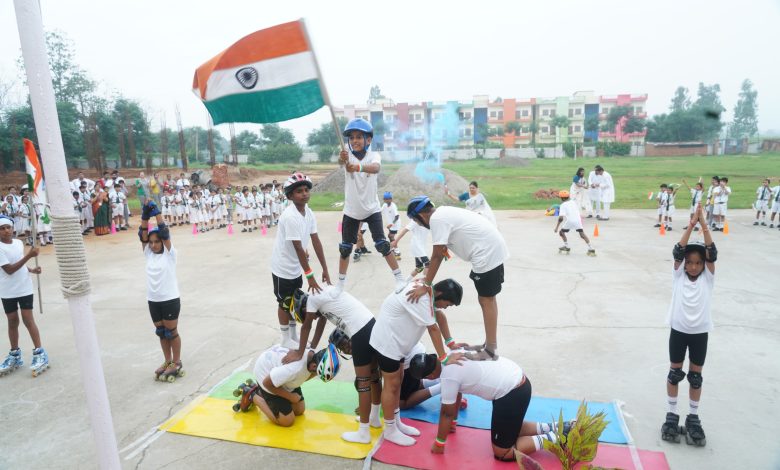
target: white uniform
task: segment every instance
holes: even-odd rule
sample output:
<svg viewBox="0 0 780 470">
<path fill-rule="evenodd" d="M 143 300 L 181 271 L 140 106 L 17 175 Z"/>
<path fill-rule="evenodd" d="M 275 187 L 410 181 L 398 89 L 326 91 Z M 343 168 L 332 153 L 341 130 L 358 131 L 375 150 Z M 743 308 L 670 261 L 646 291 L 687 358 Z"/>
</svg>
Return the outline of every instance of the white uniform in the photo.
<svg viewBox="0 0 780 470">
<path fill-rule="evenodd" d="M 177 253 L 172 244 L 170 250 L 166 249 L 163 244 L 163 253 L 157 254 L 152 251 L 148 243 L 144 248 L 144 253 L 146 260 L 147 290 L 147 301 L 160 302 L 176 299 L 180 297 L 178 286 L 176 271 Z"/>
<path fill-rule="evenodd" d="M 691 201 L 690 214 L 694 214 L 698 205 L 702 202 L 703 191 L 693 188 L 690 190 L 691 196 Z"/>
<path fill-rule="evenodd" d="M 601 176 L 600 174 L 601 182 L 599 187 L 600 193 L 600 202 L 601 202 L 603 211 L 602 218 L 609 219 L 611 205 L 615 200 L 615 189 L 613 180 L 611 174 L 604 170 Z"/>
<path fill-rule="evenodd" d="M 573 230 L 571 231 L 583 230 L 583 227 L 580 213 L 577 202 L 570 199 L 562 203 L 559 208 L 559 216 L 565 217 L 561 227 L 562 230 Z"/>
<path fill-rule="evenodd" d="M 345 167 L 345 201 L 343 212 L 347 216 L 357 220 L 364 220 L 373 214 L 380 211 L 380 205 L 377 194 L 378 187 L 378 174 L 373 174 L 362 172 L 347 172 Z M 358 159 L 350 153 L 349 158 L 349 164 L 356 164 L 368 165 L 374 163 L 381 163 L 381 157 L 378 152 L 368 151 L 362 161 Z"/>
<path fill-rule="evenodd" d="M 483 217 L 465 209 L 447 206 L 443 206 L 436 209 L 431 216 L 429 222 L 433 245 L 446 245 L 448 249 L 462 259 L 471 262 L 473 273 L 485 273 L 499 266 L 509 258 L 509 252 L 505 240 L 496 227 L 491 224 Z"/>
<path fill-rule="evenodd" d="M 11 275 L 7 274 L 4 270 L 0 269 L 0 298 L 7 299 L 22 297 L 33 294 L 33 285 L 31 276 L 27 268 L 23 266 Z M 24 245 L 21 240 L 16 239 L 12 239 L 11 243 L 6 244 L 0 241 L 0 267 L 16 263 L 24 257 Z"/>
<path fill-rule="evenodd" d="M 673 329 L 683 333 L 696 334 L 708 332 L 714 328 L 711 316 L 711 307 L 712 293 L 714 286 L 714 274 L 706 267 L 695 281 L 690 280 L 684 270 L 685 263 L 683 262 L 673 272 L 673 288 L 672 299 L 667 316 L 667 323 Z"/>
<path fill-rule="evenodd" d="M 667 196 L 667 200 L 665 208 L 665 212 L 664 215 L 671 218 L 673 215 L 675 211 L 675 195 L 673 192 L 669 192 Z"/>
<path fill-rule="evenodd" d="M 202 200 L 198 198 L 189 198 L 187 202 L 188 202 L 189 212 L 189 217 L 190 223 L 196 224 L 198 223 L 202 223 L 203 221 L 201 214 L 201 208 Z"/>
<path fill-rule="evenodd" d="M 390 204 L 383 203 L 381 206 L 382 218 L 385 225 L 392 225 L 388 230 L 396 232 L 398 231 L 400 226 L 398 210 L 397 206 L 394 202 L 390 202 Z"/>
<path fill-rule="evenodd" d="M 112 207 L 112 217 L 124 217 L 124 205 L 127 198 L 126 198 L 125 194 L 120 191 L 114 191 L 108 194 L 111 201 Z"/>
<path fill-rule="evenodd" d="M 772 188 L 772 195 L 773 193 L 772 202 L 772 206 L 771 211 L 772 213 L 776 213 L 780 212 L 780 185 L 779 185 Z"/>
<path fill-rule="evenodd" d="M 290 205 L 281 215 L 271 257 L 270 267 L 273 274 L 282 279 L 295 279 L 303 274 L 302 268 L 292 241 L 300 241 L 304 251 L 308 248 L 311 235 L 317 233 L 316 218 L 307 205 L 303 216 L 294 205 Z"/>
<path fill-rule="evenodd" d="M 772 190 L 767 186 L 762 186 L 757 187 L 759 188 L 756 191 L 757 199 L 755 205 L 756 211 L 767 212 L 769 205 L 769 201 L 772 195 Z"/>
<path fill-rule="evenodd" d="M 441 405 L 450 405 L 456 403 L 458 393 L 471 394 L 490 401 L 496 400 L 506 395 L 521 383 L 524 375 L 522 368 L 517 364 L 501 355 L 496 361 L 465 361 L 458 365 L 447 366 L 443 367 L 440 377 L 441 393 Z"/>
<path fill-rule="evenodd" d="M 482 193 L 479 193 L 473 197 L 467 192 L 458 197 L 461 201 L 465 202 L 466 208 L 483 216 L 489 220 L 494 226 L 497 226 L 496 220 L 492 210 L 487 201 Z"/>
<path fill-rule="evenodd" d="M 270 376 L 271 381 L 274 386 L 292 392 L 314 375 L 307 368 L 308 356 L 311 349 L 306 349 L 302 357 L 298 361 L 287 364 L 283 364 L 282 360 L 289 351 L 289 349 L 276 344 L 262 353 L 257 359 L 253 370 L 256 381 L 266 392 L 271 393 L 263 384 L 264 379 Z"/>
<path fill-rule="evenodd" d="M 409 291 L 419 286 L 419 283 L 411 283 L 398 293 L 393 293 L 386 297 L 380 309 L 380 313 L 372 329 L 370 344 L 378 353 L 390 359 L 400 360 L 406 357 L 420 340 L 427 327 L 435 324 L 435 313 L 430 296 L 426 293 L 415 303 L 409 302 L 406 296 Z"/>
<path fill-rule="evenodd" d="M 595 170 L 589 173 L 588 180 L 589 185 L 588 188 L 588 196 L 593 206 L 593 212 L 599 214 L 600 208 L 600 195 L 601 193 L 598 187 L 593 188 L 591 185 L 598 184 L 601 182 L 601 177 L 596 174 Z"/>
<path fill-rule="evenodd" d="M 412 255 L 416 258 L 420 258 L 428 256 L 427 245 L 428 237 L 431 231 L 412 220 L 409 223 L 406 228 L 411 234 L 411 249 Z"/>
<path fill-rule="evenodd" d="M 669 196 L 669 193 L 665 190 L 660 191 L 657 197 L 658 205 L 658 215 L 663 217 L 666 213 L 666 208 Z"/>
<path fill-rule="evenodd" d="M 167 195 L 163 195 L 160 200 L 161 200 L 161 211 L 163 216 L 170 216 L 171 214 L 171 200 L 170 202 L 171 197 Z"/>
<path fill-rule="evenodd" d="M 727 205 L 729 197 L 731 193 L 731 188 L 727 186 L 725 187 L 720 187 L 716 188 L 713 192 L 714 204 L 713 213 L 714 215 L 727 216 Z"/>
<path fill-rule="evenodd" d="M 319 313 L 338 328 L 342 329 L 350 338 L 359 331 L 374 318 L 372 314 L 367 307 L 348 293 L 332 286 L 325 285 L 320 293 L 312 294 L 308 296 L 306 308 L 308 313 Z"/>
</svg>

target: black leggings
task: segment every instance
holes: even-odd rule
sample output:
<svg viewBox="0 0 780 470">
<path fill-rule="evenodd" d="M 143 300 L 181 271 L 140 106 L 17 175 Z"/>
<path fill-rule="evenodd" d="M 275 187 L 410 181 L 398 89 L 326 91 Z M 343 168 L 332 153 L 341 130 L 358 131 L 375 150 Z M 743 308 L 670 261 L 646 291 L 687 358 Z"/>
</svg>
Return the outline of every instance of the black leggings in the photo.
<svg viewBox="0 0 780 470">
<path fill-rule="evenodd" d="M 346 243 L 355 244 L 357 243 L 357 234 L 362 222 L 366 222 L 368 224 L 371 235 L 375 243 L 381 240 L 385 240 L 384 230 L 381 212 L 376 212 L 365 219 L 361 221 L 350 217 L 345 214 L 343 216 L 342 227 L 342 242 Z"/>
<path fill-rule="evenodd" d="M 698 366 L 703 366 L 705 361 L 708 341 L 708 333 L 690 334 L 671 329 L 669 339 L 669 354 L 671 363 L 680 363 L 684 362 L 687 350 L 690 362 Z"/>
<path fill-rule="evenodd" d="M 530 382 L 527 377 L 524 383 L 511 391 L 502 397 L 492 401 L 491 435 L 492 443 L 497 447 L 509 449 L 516 445 L 516 442 L 520 434 L 526 412 L 530 404 L 532 389 Z"/>
</svg>

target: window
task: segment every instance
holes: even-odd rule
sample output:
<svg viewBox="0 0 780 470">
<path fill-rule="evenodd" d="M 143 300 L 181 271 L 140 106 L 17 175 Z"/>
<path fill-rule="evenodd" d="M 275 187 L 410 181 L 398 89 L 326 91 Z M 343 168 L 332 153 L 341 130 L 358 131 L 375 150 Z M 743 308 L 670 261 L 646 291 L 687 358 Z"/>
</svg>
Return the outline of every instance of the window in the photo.
<svg viewBox="0 0 780 470">
<path fill-rule="evenodd" d="M 574 132 L 576 133 L 580 133 L 582 129 L 583 128 L 579 125 L 575 125 L 574 128 Z"/>
<path fill-rule="evenodd" d="M 607 107 L 603 107 L 601 112 L 604 114 L 608 114 L 610 109 Z"/>
<path fill-rule="evenodd" d="M 522 110 L 522 117 L 528 117 L 529 115 L 529 110 L 525 109 L 527 110 Z"/>
<path fill-rule="evenodd" d="M 641 114 L 643 111 L 643 107 L 641 106 L 636 106 L 638 107 L 634 107 L 634 114 Z"/>
<path fill-rule="evenodd" d="M 515 119 L 519 119 L 521 116 L 521 111 L 517 110 L 515 113 Z"/>
<path fill-rule="evenodd" d="M 416 129 L 414 133 L 415 138 L 420 138 L 422 137 L 422 133 L 420 129 Z"/>
<path fill-rule="evenodd" d="M 550 132 L 550 128 L 547 126 L 541 126 L 541 129 L 540 129 L 542 133 L 547 134 Z"/>
<path fill-rule="evenodd" d="M 542 115 L 545 116 L 549 116 L 550 113 L 548 112 L 551 110 L 545 109 L 542 111 Z"/>
<path fill-rule="evenodd" d="M 579 116 L 580 115 L 582 114 L 582 108 L 576 108 L 575 111 L 575 115 Z"/>
<path fill-rule="evenodd" d="M 387 123 L 393 123 L 395 120 L 395 116 L 391 115 L 389 115 L 384 117 L 384 121 Z"/>
<path fill-rule="evenodd" d="M 498 114 L 498 120 L 503 120 L 503 111 L 499 111 Z"/>
<path fill-rule="evenodd" d="M 550 110 L 550 117 L 555 117 L 556 115 L 556 111 L 554 110 Z"/>
<path fill-rule="evenodd" d="M 422 121 L 422 114 L 420 113 L 416 113 L 415 116 L 415 121 Z"/>
<path fill-rule="evenodd" d="M 568 112 L 568 117 L 572 118 L 574 114 L 574 110 L 573 109 L 569 109 Z"/>
<path fill-rule="evenodd" d="M 491 118 L 495 119 L 497 116 L 497 112 L 495 111 L 490 111 L 490 118 Z"/>
<path fill-rule="evenodd" d="M 472 129 L 470 128 L 466 128 L 464 134 L 465 132 L 465 136 L 469 137 L 472 136 Z"/>
<path fill-rule="evenodd" d="M 530 127 L 526 126 L 527 127 L 522 127 L 521 132 L 524 133 L 529 133 L 530 131 Z"/>
<path fill-rule="evenodd" d="M 568 126 L 568 133 L 571 134 L 573 133 L 573 128 L 572 126 Z"/>
</svg>

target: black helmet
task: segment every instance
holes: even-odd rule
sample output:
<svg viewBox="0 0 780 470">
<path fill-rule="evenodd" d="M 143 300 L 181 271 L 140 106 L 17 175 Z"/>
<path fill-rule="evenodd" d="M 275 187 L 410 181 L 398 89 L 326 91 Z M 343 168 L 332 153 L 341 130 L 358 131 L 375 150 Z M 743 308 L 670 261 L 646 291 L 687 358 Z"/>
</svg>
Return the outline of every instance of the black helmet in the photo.
<svg viewBox="0 0 780 470">
<path fill-rule="evenodd" d="M 456 306 L 460 305 L 463 294 L 463 288 L 458 282 L 450 278 L 437 282 L 433 287 L 433 291 L 438 293 L 435 297 L 440 300 L 446 300 L 451 302 Z"/>
<path fill-rule="evenodd" d="M 704 244 L 698 241 L 694 241 L 688 243 L 685 247 L 685 253 L 686 257 L 689 253 L 695 252 L 699 253 L 703 261 L 707 260 L 706 259 L 706 249 Z"/>
<path fill-rule="evenodd" d="M 306 315 L 306 307 L 308 296 L 304 291 L 297 289 L 291 296 L 287 296 L 283 301 L 283 309 L 287 311 L 298 323 L 303 323 Z"/>
<path fill-rule="evenodd" d="M 408 371 L 411 376 L 416 379 L 419 380 L 431 374 L 435 369 L 438 362 L 437 356 L 434 354 L 424 354 L 420 353 L 412 357 Z"/>
<path fill-rule="evenodd" d="M 335 328 L 329 336 L 328 342 L 334 345 L 341 354 L 351 355 L 351 340 L 349 336 L 341 328 Z"/>
</svg>

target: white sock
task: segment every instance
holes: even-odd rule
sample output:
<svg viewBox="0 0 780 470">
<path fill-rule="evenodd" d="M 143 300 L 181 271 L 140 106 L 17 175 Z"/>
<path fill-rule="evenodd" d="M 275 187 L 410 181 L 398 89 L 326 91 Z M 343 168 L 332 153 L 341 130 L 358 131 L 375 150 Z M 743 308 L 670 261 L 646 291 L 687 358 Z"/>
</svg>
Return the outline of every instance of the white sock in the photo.
<svg viewBox="0 0 780 470">
<path fill-rule="evenodd" d="M 281 336 L 282 338 L 282 343 L 291 339 L 289 327 L 289 325 L 280 325 Z"/>
<path fill-rule="evenodd" d="M 386 440 L 401 446 L 410 446 L 416 443 L 415 439 L 403 433 L 397 428 L 395 419 L 385 419 L 385 429 L 383 435 L 385 440 Z"/>
<path fill-rule="evenodd" d="M 557 427 L 557 423 L 549 423 L 537 422 L 536 430 L 537 434 L 537 435 L 541 435 L 551 431 L 555 431 Z"/>
<path fill-rule="evenodd" d="M 426 379 L 422 379 L 422 384 L 424 388 L 429 388 L 432 386 L 440 383 L 440 379 L 432 379 L 434 380 Z"/>
<path fill-rule="evenodd" d="M 667 399 L 668 408 L 668 412 L 678 414 L 678 408 L 677 404 L 678 402 L 678 398 L 676 397 L 668 396 Z"/>
<path fill-rule="evenodd" d="M 400 409 L 396 408 L 394 415 L 394 419 L 396 428 L 404 434 L 408 436 L 419 436 L 420 432 L 419 430 L 402 422 L 400 415 Z"/>
<path fill-rule="evenodd" d="M 431 396 L 431 397 L 436 396 L 440 394 L 441 385 L 439 384 L 435 384 L 427 388 Z"/>
<path fill-rule="evenodd" d="M 553 443 L 557 443 L 558 439 L 557 435 L 553 432 L 546 432 L 548 433 L 541 434 L 533 437 L 535 448 L 537 451 L 544 448 L 543 440 L 547 440 Z"/>
<path fill-rule="evenodd" d="M 366 444 L 371 442 L 371 436 L 369 428 L 369 423 L 360 423 L 357 431 L 351 432 L 346 432 L 341 435 L 342 439 L 349 442 L 360 443 Z"/>
<path fill-rule="evenodd" d="M 564 241 L 564 247 L 568 247 L 568 241 Z"/>
<path fill-rule="evenodd" d="M 377 428 L 381 427 L 380 414 L 381 408 L 381 404 L 371 404 L 371 409 L 369 417 L 369 423 L 373 427 Z"/>
<path fill-rule="evenodd" d="M 294 341 L 299 341 L 298 335 L 297 332 L 297 325 L 295 321 L 290 320 L 288 327 L 289 327 L 290 338 Z"/>
<path fill-rule="evenodd" d="M 393 269 L 392 273 L 397 281 L 404 281 L 402 270 L 399 268 L 398 268 L 394 270 Z"/>
<path fill-rule="evenodd" d="M 342 274 L 340 273 L 338 277 L 338 279 L 337 286 L 341 289 L 343 290 L 345 286 L 346 280 L 346 274 Z"/>
<path fill-rule="evenodd" d="M 697 415 L 698 415 L 699 401 L 690 400 L 689 403 L 690 414 Z"/>
</svg>

